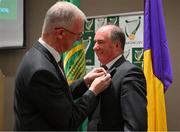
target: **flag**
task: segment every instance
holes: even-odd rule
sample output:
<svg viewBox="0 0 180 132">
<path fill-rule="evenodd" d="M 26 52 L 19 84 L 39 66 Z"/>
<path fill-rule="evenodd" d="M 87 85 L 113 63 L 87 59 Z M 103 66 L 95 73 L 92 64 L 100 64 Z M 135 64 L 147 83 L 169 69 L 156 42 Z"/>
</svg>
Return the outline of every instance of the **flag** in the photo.
<svg viewBox="0 0 180 132">
<path fill-rule="evenodd" d="M 86 72 L 85 55 L 85 47 L 83 43 L 81 42 L 83 41 L 76 41 L 73 45 L 71 49 L 68 51 L 64 53 L 63 53 L 64 69 L 68 83 L 69 84 L 71 84 L 76 80 L 83 77 L 84 76 Z"/>
<path fill-rule="evenodd" d="M 83 78 L 86 73 L 86 69 L 85 52 L 85 46 L 82 40 L 75 42 L 70 50 L 64 53 L 63 54 L 64 65 L 64 69 L 68 83 L 69 84 L 73 83 L 76 80 L 80 78 Z M 78 131 L 86 131 L 87 129 L 88 119 L 86 119 L 79 128 Z M 64 0 L 72 3 L 78 7 L 80 7 L 80 0 Z"/>
<path fill-rule="evenodd" d="M 163 11 L 162 1 L 160 0 L 145 0 L 144 22 L 144 72 L 146 77 L 147 83 L 147 97 L 148 103 L 147 107 L 148 115 L 148 131 L 167 131 L 166 113 L 164 92 L 168 89 L 172 82 L 172 70 L 169 53 L 168 46 L 165 29 L 165 24 L 164 20 Z"/>
</svg>

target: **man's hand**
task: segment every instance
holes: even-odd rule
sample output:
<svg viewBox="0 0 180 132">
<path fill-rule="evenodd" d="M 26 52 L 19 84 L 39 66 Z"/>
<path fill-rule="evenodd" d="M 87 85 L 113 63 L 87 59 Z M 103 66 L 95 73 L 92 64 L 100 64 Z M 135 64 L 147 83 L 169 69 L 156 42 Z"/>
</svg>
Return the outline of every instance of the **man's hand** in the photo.
<svg viewBox="0 0 180 132">
<path fill-rule="evenodd" d="M 98 68 L 95 68 L 88 73 L 84 76 L 84 80 L 87 86 L 90 85 L 91 85 L 91 84 L 94 80 L 94 79 L 103 75 L 106 75 L 108 73 L 103 69 L 105 68 L 100 68 L 102 67 Z"/>
<path fill-rule="evenodd" d="M 105 74 L 107 75 L 103 75 L 101 76 L 96 78 L 92 83 L 89 89 L 90 90 L 96 94 L 97 95 L 106 89 L 109 85 L 111 81 L 111 75 L 109 74 Z"/>
</svg>

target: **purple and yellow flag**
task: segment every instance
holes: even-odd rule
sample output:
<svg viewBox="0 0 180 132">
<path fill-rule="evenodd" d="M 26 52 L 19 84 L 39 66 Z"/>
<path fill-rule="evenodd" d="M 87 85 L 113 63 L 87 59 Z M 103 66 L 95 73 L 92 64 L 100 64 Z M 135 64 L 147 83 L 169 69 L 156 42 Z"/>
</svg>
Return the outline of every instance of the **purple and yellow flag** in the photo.
<svg viewBox="0 0 180 132">
<path fill-rule="evenodd" d="M 146 77 L 147 83 L 147 94 L 148 104 L 147 108 L 148 112 L 148 131 L 167 131 L 166 113 L 164 93 L 172 83 L 172 70 L 169 53 L 167 40 L 165 30 L 165 24 L 163 14 L 162 0 L 145 0 L 144 22 L 144 72 Z"/>
</svg>

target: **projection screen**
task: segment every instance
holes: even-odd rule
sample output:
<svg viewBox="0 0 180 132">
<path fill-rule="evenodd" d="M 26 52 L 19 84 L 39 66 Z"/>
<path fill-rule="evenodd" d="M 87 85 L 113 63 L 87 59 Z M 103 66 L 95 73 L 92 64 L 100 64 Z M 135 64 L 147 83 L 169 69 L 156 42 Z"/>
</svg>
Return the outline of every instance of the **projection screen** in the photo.
<svg viewBox="0 0 180 132">
<path fill-rule="evenodd" d="M 0 49 L 13 48 L 21 48 L 25 46 L 24 43 L 24 0 L 0 0 Z"/>
</svg>

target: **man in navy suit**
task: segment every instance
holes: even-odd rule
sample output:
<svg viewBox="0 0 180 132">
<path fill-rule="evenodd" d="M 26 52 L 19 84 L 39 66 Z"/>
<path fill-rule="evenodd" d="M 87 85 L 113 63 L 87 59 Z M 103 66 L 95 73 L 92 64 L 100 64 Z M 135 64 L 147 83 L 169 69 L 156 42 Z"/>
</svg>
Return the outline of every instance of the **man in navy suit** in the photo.
<svg viewBox="0 0 180 132">
<path fill-rule="evenodd" d="M 82 11 L 72 4 L 65 2 L 60 1 L 56 3 L 48 10 L 46 14 L 42 31 L 42 35 L 32 48 L 25 54 L 22 60 L 18 69 L 15 84 L 14 113 L 15 111 L 15 130 L 42 130 L 76 130 L 84 120 L 93 110 L 96 106 L 98 100 L 97 95 L 105 89 L 110 84 L 111 78 L 110 74 L 107 74 L 103 68 L 97 68 L 93 70 L 89 73 L 83 78 L 78 80 L 73 84 L 69 87 L 65 76 L 62 68 L 57 64 L 60 60 L 60 54 L 68 50 L 76 40 L 79 40 L 82 36 L 83 29 L 85 16 Z M 73 100 L 73 97 L 77 98 L 80 97 L 75 104 Z M 75 89 L 72 94 L 71 87 Z"/>
<path fill-rule="evenodd" d="M 99 130 L 103 131 L 108 130 L 112 131 L 116 130 L 121 131 L 147 131 L 147 112 L 146 107 L 147 103 L 146 94 L 146 82 L 145 77 L 142 70 L 138 67 L 132 64 L 124 58 L 123 54 L 125 43 L 125 36 L 122 30 L 118 26 L 112 25 L 107 25 L 98 29 L 95 35 L 94 40 L 95 43 L 93 48 L 101 64 L 106 66 L 108 68 L 108 72 L 111 73 L 112 82 L 106 90 L 99 94 L 100 98 L 98 107 L 93 113 L 90 119 L 88 130 Z"/>
</svg>

